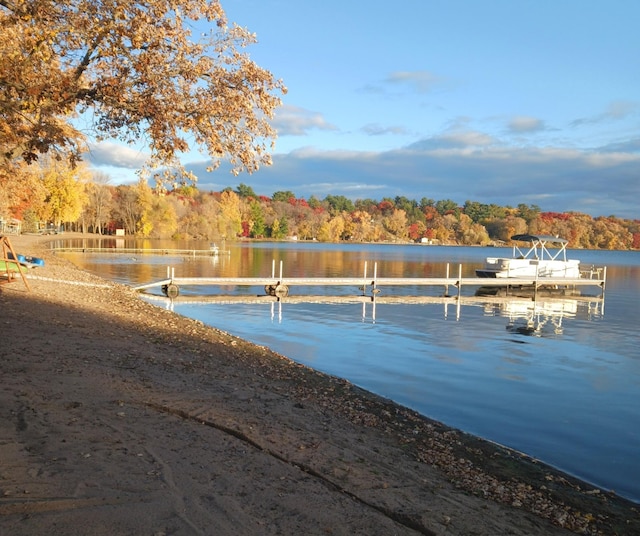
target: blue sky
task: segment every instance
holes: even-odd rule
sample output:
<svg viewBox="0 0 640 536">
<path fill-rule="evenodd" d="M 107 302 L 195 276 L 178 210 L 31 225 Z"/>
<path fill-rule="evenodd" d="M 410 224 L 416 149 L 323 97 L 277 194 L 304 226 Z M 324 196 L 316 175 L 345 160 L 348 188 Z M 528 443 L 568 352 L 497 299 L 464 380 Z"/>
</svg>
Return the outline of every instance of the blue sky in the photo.
<svg viewBox="0 0 640 536">
<path fill-rule="evenodd" d="M 412 0 L 389 1 L 222 0 L 229 19 L 257 33 L 258 43 L 248 50 L 253 60 L 284 81 L 289 91 L 274 121 L 278 134 L 273 165 L 250 175 L 231 176 L 224 168 L 206 174 L 206 157 L 192 153 L 184 162 L 199 175 L 199 188 L 217 190 L 242 183 L 267 196 L 278 190 L 292 190 L 298 197 L 344 195 L 352 199 L 394 197 L 450 199 L 462 204 L 467 200 L 504 205 L 535 204 L 548 211 L 573 211 L 640 219 L 640 3 L 635 0 Z M 137 151 L 106 142 L 92 151 L 92 165 L 110 175 L 113 183 L 130 181 L 141 157 Z"/>
</svg>

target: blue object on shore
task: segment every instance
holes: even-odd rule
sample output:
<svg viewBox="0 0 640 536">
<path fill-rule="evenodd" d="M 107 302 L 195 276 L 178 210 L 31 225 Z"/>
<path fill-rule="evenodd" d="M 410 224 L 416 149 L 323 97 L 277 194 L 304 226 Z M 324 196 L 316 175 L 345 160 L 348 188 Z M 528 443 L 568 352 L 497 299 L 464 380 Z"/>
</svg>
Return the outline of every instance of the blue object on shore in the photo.
<svg viewBox="0 0 640 536">
<path fill-rule="evenodd" d="M 8 258 L 13 260 L 17 260 L 20 264 L 29 268 L 32 268 L 44 266 L 44 259 L 22 255 L 23 254 L 17 254 L 15 259 L 12 252 L 8 252 Z"/>
</svg>

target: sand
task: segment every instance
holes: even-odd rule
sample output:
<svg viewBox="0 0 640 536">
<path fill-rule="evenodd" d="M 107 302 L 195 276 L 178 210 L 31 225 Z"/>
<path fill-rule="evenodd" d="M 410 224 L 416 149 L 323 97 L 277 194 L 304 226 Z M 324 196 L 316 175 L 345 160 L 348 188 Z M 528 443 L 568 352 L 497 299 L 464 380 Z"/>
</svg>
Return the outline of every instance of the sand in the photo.
<svg viewBox="0 0 640 536">
<path fill-rule="evenodd" d="M 28 289 L 20 278 L 0 286 L 0 535 L 357 535 L 489 535 L 640 534 L 639 506 L 563 474 L 515 452 L 464 434 L 338 379 L 317 372 L 269 350 L 143 301 L 133 290 L 86 273 L 46 249 L 44 236 L 9 236 L 16 252 L 45 258 L 45 266 L 27 272 Z"/>
</svg>

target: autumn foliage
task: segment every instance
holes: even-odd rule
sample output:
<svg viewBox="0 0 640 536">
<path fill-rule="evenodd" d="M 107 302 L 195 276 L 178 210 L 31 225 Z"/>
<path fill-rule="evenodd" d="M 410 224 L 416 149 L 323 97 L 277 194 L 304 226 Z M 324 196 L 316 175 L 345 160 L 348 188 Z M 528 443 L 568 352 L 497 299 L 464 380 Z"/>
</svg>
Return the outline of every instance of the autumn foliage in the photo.
<svg viewBox="0 0 640 536">
<path fill-rule="evenodd" d="M 276 137 L 269 120 L 280 103 L 279 95 L 286 91 L 283 83 L 251 61 L 244 48 L 255 41 L 255 36 L 244 29 L 228 23 L 219 1 L 209 0 L 0 0 L 0 149 L 5 167 L 18 160 L 30 164 L 46 153 L 76 163 L 86 148 L 88 131 L 96 140 L 111 138 L 127 142 L 145 141 L 151 149 L 150 166 L 184 173 L 177 157 L 195 145 L 212 158 L 213 168 L 225 157 L 237 170 L 253 171 L 270 162 L 270 141 Z"/>
<path fill-rule="evenodd" d="M 270 197 L 255 194 L 252 188 L 241 183 L 236 189 L 228 187 L 219 192 L 201 191 L 192 184 L 169 191 L 149 186 L 144 179 L 133 185 L 111 186 L 107 176 L 91 174 L 81 166 L 73 169 L 53 160 L 47 169 L 23 166 L 22 171 L 29 179 L 21 182 L 30 185 L 30 189 L 12 197 L 12 205 L 0 194 L 0 211 L 23 220 L 23 231 L 32 231 L 49 222 L 64 229 L 108 235 L 122 228 L 130 236 L 208 240 L 263 239 L 277 240 L 295 238 L 299 240 L 370 242 L 424 242 L 432 244 L 484 245 L 509 243 L 511 235 L 524 233 L 557 235 L 568 239 L 572 248 L 609 249 L 637 249 L 640 242 L 640 220 L 627 220 L 614 217 L 597 217 L 575 212 L 544 212 L 535 206 L 503 207 L 468 201 L 460 207 L 450 200 L 435 201 L 427 198 L 417 201 L 398 196 L 377 201 L 369 199 L 352 201 L 342 196 L 329 195 L 321 200 L 313 196 L 308 199 L 300 198 L 290 191 L 277 191 Z M 0 173 L 0 187 L 8 178 Z"/>
</svg>

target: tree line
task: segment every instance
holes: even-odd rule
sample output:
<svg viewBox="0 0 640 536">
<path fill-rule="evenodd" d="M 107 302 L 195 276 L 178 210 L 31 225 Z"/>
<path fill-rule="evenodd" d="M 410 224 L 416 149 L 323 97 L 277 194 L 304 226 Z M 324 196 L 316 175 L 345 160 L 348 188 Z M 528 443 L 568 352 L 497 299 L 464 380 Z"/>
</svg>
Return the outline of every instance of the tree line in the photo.
<svg viewBox="0 0 640 536">
<path fill-rule="evenodd" d="M 62 162 L 52 160 L 46 165 L 23 165 L 20 176 L 0 174 L 0 216 L 22 219 L 22 231 L 36 231 L 45 221 L 63 229 L 99 234 L 112 234 L 121 228 L 129 236 L 160 238 L 209 240 L 264 239 L 276 240 L 291 239 L 330 242 L 419 242 L 435 244 L 484 245 L 508 242 L 513 235 L 526 233 L 555 235 L 569 239 L 571 247 L 594 249 L 640 249 L 640 221 L 609 217 L 596 217 L 576 212 L 545 212 L 535 205 L 502 206 L 467 200 L 462 205 L 451 199 L 435 200 L 424 196 L 418 200 L 405 197 L 352 200 L 342 195 L 328 195 L 322 199 L 297 197 L 292 191 L 276 191 L 270 197 L 256 194 L 251 186 L 241 183 L 236 188 L 228 187 L 218 192 L 200 190 L 195 185 L 181 186 L 168 190 L 160 184 L 152 188 L 144 179 L 130 185 L 112 185 L 108 176 L 91 172 L 82 165 L 72 168 Z"/>
</svg>

